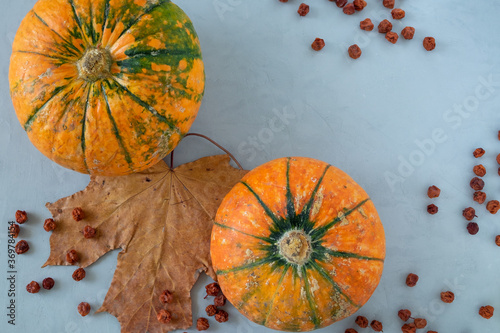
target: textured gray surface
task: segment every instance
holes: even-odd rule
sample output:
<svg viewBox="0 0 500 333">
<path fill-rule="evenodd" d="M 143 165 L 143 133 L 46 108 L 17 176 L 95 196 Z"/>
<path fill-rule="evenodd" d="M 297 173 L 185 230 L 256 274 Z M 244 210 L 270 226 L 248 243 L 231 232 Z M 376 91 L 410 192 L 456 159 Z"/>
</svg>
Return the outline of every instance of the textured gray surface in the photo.
<svg viewBox="0 0 500 333">
<path fill-rule="evenodd" d="M 207 82 L 205 99 L 192 131 L 208 135 L 232 151 L 248 169 L 280 156 L 299 155 L 321 159 L 344 169 L 368 191 L 377 207 L 385 226 L 387 241 L 387 260 L 381 284 L 360 314 L 384 322 L 384 332 L 399 332 L 401 324 L 395 313 L 401 308 L 408 308 L 429 321 L 428 328 L 441 332 L 499 332 L 500 314 L 486 321 L 476 314 L 481 305 L 490 304 L 500 309 L 500 249 L 494 243 L 494 236 L 500 233 L 500 220 L 472 202 L 469 182 L 475 162 L 470 153 L 479 145 L 488 152 L 480 161 L 488 168 L 485 190 L 490 198 L 500 198 L 500 185 L 495 158 L 500 151 L 497 132 L 500 128 L 500 39 L 497 28 L 500 5 L 497 1 L 395 0 L 407 13 L 406 19 L 394 26 L 399 31 L 405 25 L 413 25 L 417 31 L 414 41 L 401 40 L 394 46 L 375 31 L 369 33 L 358 30 L 358 22 L 369 16 L 375 23 L 391 15 L 378 1 L 372 0 L 364 11 L 347 17 L 330 1 L 310 0 L 311 12 L 303 19 L 295 13 L 300 2 L 221 0 L 197 1 L 176 1 L 191 17 L 200 36 L 206 66 Z M 19 23 L 36 0 L 2 1 L 0 17 L 0 99 L 2 107 L 0 123 L 0 217 L 3 226 L 0 231 L 0 332 L 120 332 L 118 321 L 107 313 L 82 318 L 76 313 L 76 305 L 83 300 L 89 301 L 95 310 L 100 306 L 112 278 L 118 251 L 108 254 L 88 269 L 88 277 L 78 284 L 71 280 L 72 269 L 68 267 L 39 268 L 48 256 L 49 238 L 42 228 L 43 220 L 49 216 L 44 204 L 84 188 L 89 178 L 62 168 L 42 156 L 31 144 L 16 119 L 9 95 L 7 78 L 11 44 Z M 17 259 L 16 327 L 7 324 L 7 223 L 18 209 L 28 210 L 31 220 L 22 227 L 22 238 L 30 241 L 31 251 Z M 176 151 L 176 164 L 219 152 L 215 147 L 192 137 L 183 141 Z M 266 332 L 270 331 L 250 323 L 230 307 L 230 321 L 224 325 L 213 322 L 212 332 Z M 47 275 L 57 280 L 53 291 L 31 295 L 24 292 L 25 285 L 33 279 L 41 281 Z M 474 237 L 467 234 L 461 210 L 470 205 L 476 208 L 481 231 Z M 436 216 L 426 215 L 426 187 L 432 184 L 442 187 L 442 196 L 434 202 L 441 208 Z M 208 301 L 202 300 L 204 279 L 193 290 L 194 317 L 201 315 Z M 354 62 L 346 56 L 347 46 L 356 42 L 363 48 L 363 56 Z M 456 301 L 449 306 L 439 302 L 439 292 L 449 289 L 456 293 Z M 413 290 L 404 286 L 404 277 L 411 271 L 420 275 L 420 282 Z M 435 51 L 427 52 L 421 47 L 424 36 L 436 36 L 438 45 Z M 340 332 L 354 325 L 352 317 L 321 331 Z M 308 47 L 315 37 L 324 37 L 327 46 L 318 54 Z M 485 86 L 484 81 L 493 80 L 496 84 Z"/>
</svg>

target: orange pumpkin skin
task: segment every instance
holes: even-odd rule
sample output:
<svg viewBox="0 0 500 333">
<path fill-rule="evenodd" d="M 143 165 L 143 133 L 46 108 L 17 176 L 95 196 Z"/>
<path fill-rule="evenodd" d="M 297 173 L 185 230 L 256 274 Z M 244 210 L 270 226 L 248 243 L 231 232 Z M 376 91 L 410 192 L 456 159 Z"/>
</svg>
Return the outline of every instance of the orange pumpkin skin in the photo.
<svg viewBox="0 0 500 333">
<path fill-rule="evenodd" d="M 250 320 L 273 329 L 287 331 L 307 331 L 324 327 L 351 315 L 367 302 L 376 288 L 381 278 L 385 256 L 385 239 L 383 227 L 373 204 L 363 189 L 341 170 L 317 160 L 297 157 L 276 159 L 251 171 L 227 194 L 217 212 L 211 240 L 211 254 L 214 268 L 224 294 L 233 305 Z"/>
<path fill-rule="evenodd" d="M 14 41 L 9 76 L 11 95 L 18 119 L 34 145 L 45 155 L 62 166 L 84 173 L 109 176 L 122 175 L 140 171 L 153 165 L 168 154 L 188 131 L 198 112 L 204 91 L 205 76 L 199 41 L 191 21 L 181 9 L 168 0 L 39 0 L 23 20 Z"/>
</svg>

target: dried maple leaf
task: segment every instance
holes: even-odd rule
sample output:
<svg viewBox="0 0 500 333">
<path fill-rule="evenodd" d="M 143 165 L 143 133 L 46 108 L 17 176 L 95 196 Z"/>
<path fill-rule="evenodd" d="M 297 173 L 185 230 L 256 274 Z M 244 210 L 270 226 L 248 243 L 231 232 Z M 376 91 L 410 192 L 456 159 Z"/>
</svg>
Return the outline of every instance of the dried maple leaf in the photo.
<svg viewBox="0 0 500 333">
<path fill-rule="evenodd" d="M 206 271 L 208 275 L 215 279 L 210 257 L 210 236 L 214 218 L 221 200 L 246 172 L 230 167 L 228 155 L 219 155 L 200 159 L 171 170 L 163 161 L 144 172 L 120 177 L 92 177 L 86 189 L 47 205 L 57 224 L 50 240 L 51 253 L 45 265 L 68 265 L 65 259 L 67 251 L 75 249 L 81 258 L 78 264 L 86 268 L 110 250 L 121 248 L 114 277 L 103 304 L 98 312 L 107 311 L 119 319 L 122 332 L 165 332 L 180 328 L 184 329 L 192 326 L 192 319 L 190 291 L 201 271 Z M 160 309 L 167 309 L 172 315 L 172 321 L 167 324 L 160 323 L 155 316 Z M 173 292 L 173 301 L 166 306 L 159 301 L 159 297 L 165 288 Z M 94 239 L 83 238 L 82 231 L 86 224 L 98 229 Z M 72 217 L 72 209 L 81 206 L 86 217 L 77 223 Z"/>
</svg>

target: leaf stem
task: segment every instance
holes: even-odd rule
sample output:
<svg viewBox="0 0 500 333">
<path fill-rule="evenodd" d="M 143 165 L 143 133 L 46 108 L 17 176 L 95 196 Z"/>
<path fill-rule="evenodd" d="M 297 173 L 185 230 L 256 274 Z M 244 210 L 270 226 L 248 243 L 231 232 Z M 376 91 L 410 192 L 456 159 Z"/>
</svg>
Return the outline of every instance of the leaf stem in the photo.
<svg viewBox="0 0 500 333">
<path fill-rule="evenodd" d="M 243 170 L 243 168 L 241 165 L 233 155 L 226 149 L 213 140 L 206 136 L 201 134 L 195 133 L 189 133 L 184 136 L 186 137 L 191 136 L 195 136 L 203 138 L 210 142 L 223 151 L 234 161 L 239 168 L 239 169 Z M 173 150 L 171 155 L 172 157 L 173 155 Z M 173 164 L 173 159 L 172 162 Z"/>
</svg>

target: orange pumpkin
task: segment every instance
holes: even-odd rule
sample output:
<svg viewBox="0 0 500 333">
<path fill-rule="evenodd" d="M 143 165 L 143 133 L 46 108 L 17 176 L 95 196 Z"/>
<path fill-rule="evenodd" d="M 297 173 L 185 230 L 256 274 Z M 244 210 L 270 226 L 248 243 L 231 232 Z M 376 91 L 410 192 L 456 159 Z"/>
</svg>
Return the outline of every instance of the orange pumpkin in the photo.
<svg viewBox="0 0 500 333">
<path fill-rule="evenodd" d="M 107 176 L 128 174 L 148 168 L 166 156 L 188 131 L 197 114 L 204 91 L 204 67 L 198 38 L 191 21 L 183 11 L 169 0 L 39 0 L 23 20 L 14 41 L 9 76 L 11 95 L 18 119 L 34 145 L 46 156 L 63 166 L 84 173 Z"/>
<path fill-rule="evenodd" d="M 282 158 L 267 163 L 249 172 L 225 197 L 217 213 L 211 241 L 211 253 L 213 266 L 224 294 L 238 310 L 252 321 L 270 328 L 285 331 L 307 331 L 324 327 L 351 315 L 367 302 L 377 286 L 381 277 L 385 255 L 385 240 L 384 231 L 373 203 L 362 188 L 342 171 L 323 162 L 308 158 Z"/>
</svg>

